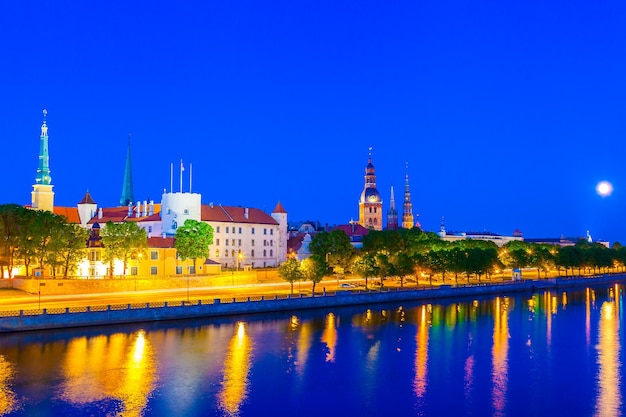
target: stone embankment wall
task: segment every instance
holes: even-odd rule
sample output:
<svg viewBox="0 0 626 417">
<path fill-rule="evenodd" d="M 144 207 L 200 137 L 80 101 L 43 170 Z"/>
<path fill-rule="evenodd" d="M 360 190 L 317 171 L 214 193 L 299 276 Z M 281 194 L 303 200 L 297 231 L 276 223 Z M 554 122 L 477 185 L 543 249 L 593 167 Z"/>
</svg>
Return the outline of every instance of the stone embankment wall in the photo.
<svg viewBox="0 0 626 417">
<path fill-rule="evenodd" d="M 12 288 L 35 294 L 57 295 L 116 292 L 143 290 L 165 289 L 195 287 L 215 287 L 231 285 L 247 285 L 274 281 L 278 279 L 277 270 L 259 270 L 257 271 L 249 271 L 225 272 L 219 275 L 197 276 L 176 276 L 164 278 L 156 277 L 139 277 L 129 276 L 122 278 L 105 279 L 101 278 L 83 279 L 53 279 L 19 278 L 0 280 L 0 288 Z"/>
</svg>

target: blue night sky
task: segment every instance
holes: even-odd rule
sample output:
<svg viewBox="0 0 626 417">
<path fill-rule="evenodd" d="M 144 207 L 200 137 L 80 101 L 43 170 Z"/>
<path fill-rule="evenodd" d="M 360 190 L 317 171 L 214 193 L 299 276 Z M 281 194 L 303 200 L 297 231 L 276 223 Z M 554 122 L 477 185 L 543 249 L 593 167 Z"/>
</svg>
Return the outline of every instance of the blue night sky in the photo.
<svg viewBox="0 0 626 417">
<path fill-rule="evenodd" d="M 414 210 L 424 229 L 437 231 L 443 215 L 448 230 L 508 233 L 520 228 L 525 237 L 583 236 L 588 229 L 595 238 L 626 242 L 624 153 L 626 78 L 626 5 L 620 1 L 352 1 L 338 0 L 243 2 L 130 2 L 22 1 L 4 3 L 0 15 L 0 137 L 2 148 L 3 203 L 29 204 L 36 171 L 42 108 L 48 109 L 50 160 L 56 205 L 75 206 L 88 188 L 99 206 L 117 206 L 121 194 L 128 133 L 132 133 L 132 156 L 135 198 L 159 200 L 164 187 L 169 189 L 170 163 L 193 163 L 193 191 L 202 193 L 203 202 L 256 207 L 270 211 L 280 199 L 292 220 L 315 220 L 333 225 L 356 219 L 368 150 L 372 146 L 378 186 L 387 210 L 391 184 L 401 211 L 405 164 L 408 160 Z M 600 179 L 613 182 L 614 194 L 602 199 L 594 190 Z"/>
</svg>

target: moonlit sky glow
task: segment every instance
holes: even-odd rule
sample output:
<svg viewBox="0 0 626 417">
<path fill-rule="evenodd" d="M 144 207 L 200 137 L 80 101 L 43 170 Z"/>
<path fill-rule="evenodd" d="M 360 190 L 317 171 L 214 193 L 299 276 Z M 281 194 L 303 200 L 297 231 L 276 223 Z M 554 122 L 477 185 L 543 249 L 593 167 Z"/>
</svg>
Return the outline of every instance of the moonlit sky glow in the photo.
<svg viewBox="0 0 626 417">
<path fill-rule="evenodd" d="M 602 181 L 597 184 L 596 189 L 597 193 L 601 196 L 606 197 L 611 195 L 613 191 L 613 187 L 611 183 L 607 181 Z"/>
<path fill-rule="evenodd" d="M 447 230 L 510 233 L 519 228 L 526 237 L 584 236 L 587 229 L 595 238 L 626 242 L 626 223 L 621 221 L 625 197 L 619 186 L 626 180 L 622 160 L 624 155 L 626 78 L 626 3 L 618 1 L 590 2 L 586 1 L 468 2 L 362 1 L 183 2 L 152 1 L 149 5 L 132 2 L 8 2 L 0 15 L 1 62 L 0 69 L 0 134 L 2 146 L 3 203 L 29 204 L 37 166 L 42 108 L 48 109 L 51 175 L 57 205 L 75 206 L 88 188 L 98 205 L 116 206 L 121 194 L 128 132 L 132 134 L 132 157 L 135 198 L 159 200 L 164 188 L 169 188 L 169 163 L 193 163 L 193 191 L 202 193 L 203 203 L 250 206 L 270 211 L 280 199 L 291 220 L 315 220 L 332 225 L 358 218 L 358 205 L 370 145 L 385 211 L 394 185 L 396 203 L 401 207 L 406 161 L 409 165 L 413 209 L 424 229 L 437 231 L 444 215 Z M 609 199 L 593 192 L 599 178 L 610 178 L 615 188 Z"/>
</svg>

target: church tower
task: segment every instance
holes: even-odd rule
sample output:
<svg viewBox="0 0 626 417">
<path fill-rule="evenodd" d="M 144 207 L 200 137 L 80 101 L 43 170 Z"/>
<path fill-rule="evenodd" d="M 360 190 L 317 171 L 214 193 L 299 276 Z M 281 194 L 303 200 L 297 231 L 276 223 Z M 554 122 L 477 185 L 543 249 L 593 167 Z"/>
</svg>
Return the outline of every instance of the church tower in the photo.
<svg viewBox="0 0 626 417">
<path fill-rule="evenodd" d="M 387 230 L 398 230 L 398 212 L 395 205 L 395 201 L 393 185 L 391 186 L 390 207 L 387 212 Z"/>
<path fill-rule="evenodd" d="M 134 202 L 134 198 L 132 176 L 131 162 L 130 141 L 130 133 L 128 139 L 128 146 L 126 160 L 124 177 L 122 190 L 122 194 L 120 200 L 120 206 L 127 206 Z"/>
<path fill-rule="evenodd" d="M 376 187 L 376 179 L 374 165 L 373 167 L 371 152 L 372 148 L 369 148 L 369 154 L 368 163 L 366 168 L 365 183 L 359 203 L 359 224 L 367 228 L 378 230 L 382 230 L 382 201 L 379 193 Z"/>
<path fill-rule="evenodd" d="M 408 163 L 408 161 L 406 165 L 405 188 L 403 208 L 402 223 L 402 228 L 410 229 L 414 227 L 415 224 L 412 210 L 412 206 L 410 190 L 409 186 Z"/>
<path fill-rule="evenodd" d="M 52 212 L 54 207 L 54 193 L 52 189 L 49 165 L 48 140 L 48 129 L 46 121 L 47 111 L 45 108 L 43 111 L 43 122 L 41 127 L 40 144 L 39 160 L 35 184 L 31 193 L 31 207 L 34 209 L 50 211 Z"/>
</svg>

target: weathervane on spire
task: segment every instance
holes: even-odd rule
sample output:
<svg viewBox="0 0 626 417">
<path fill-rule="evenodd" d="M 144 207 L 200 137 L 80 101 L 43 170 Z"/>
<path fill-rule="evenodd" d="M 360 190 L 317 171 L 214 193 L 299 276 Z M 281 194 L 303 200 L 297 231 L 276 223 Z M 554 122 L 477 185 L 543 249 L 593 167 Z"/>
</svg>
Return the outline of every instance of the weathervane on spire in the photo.
<svg viewBox="0 0 626 417">
<path fill-rule="evenodd" d="M 370 159 L 372 157 L 372 153 L 373 147 L 370 146 L 368 150 L 368 155 Z"/>
</svg>

